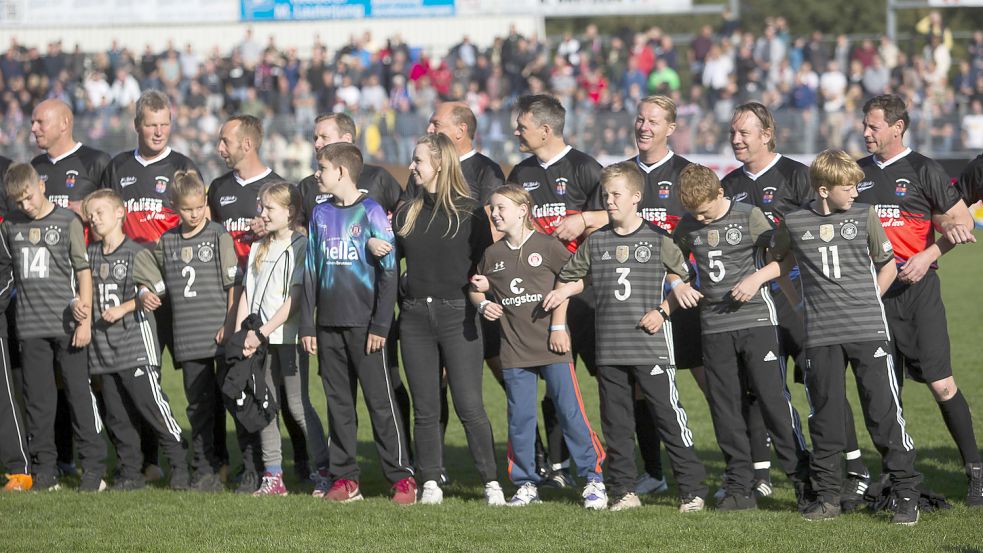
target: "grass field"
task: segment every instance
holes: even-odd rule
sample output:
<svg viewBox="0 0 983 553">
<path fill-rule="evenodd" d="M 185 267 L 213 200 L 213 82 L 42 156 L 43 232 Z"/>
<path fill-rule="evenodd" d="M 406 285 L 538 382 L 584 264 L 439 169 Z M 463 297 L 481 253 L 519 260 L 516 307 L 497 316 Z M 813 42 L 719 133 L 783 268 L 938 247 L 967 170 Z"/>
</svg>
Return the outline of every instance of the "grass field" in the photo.
<svg viewBox="0 0 983 553">
<path fill-rule="evenodd" d="M 918 468 L 925 473 L 927 486 L 949 497 L 954 509 L 925 515 L 915 528 L 893 527 L 885 514 L 853 513 L 825 523 L 806 523 L 793 510 L 793 494 L 785 477 L 772 470 L 776 495 L 759 502 L 759 511 L 723 514 L 712 511 L 679 516 L 672 493 L 643 498 L 644 508 L 622 513 L 586 513 L 579 505 L 579 493 L 545 490 L 544 504 L 517 510 L 485 507 L 460 424 L 453 418 L 447 434 L 446 464 L 455 484 L 445 489 L 444 505 L 399 507 L 388 503 L 388 485 L 381 476 L 365 412 L 361 407 L 360 454 L 363 470 L 362 489 L 368 500 L 348 505 L 332 505 L 309 497 L 310 486 L 297 483 L 287 465 L 289 497 L 259 498 L 172 492 L 153 487 L 140 492 L 81 495 L 72 490 L 0 496 L 0 551 L 162 551 L 299 551 L 303 550 L 438 551 L 536 551 L 545 550 L 584 551 L 939 551 L 966 553 L 983 550 L 983 510 L 964 507 L 966 483 L 958 455 L 927 388 L 909 381 L 904 390 L 905 414 L 918 450 Z M 944 260 L 942 275 L 957 380 L 976 414 L 975 433 L 983 439 L 983 375 L 979 344 L 983 320 L 978 291 L 983 260 L 983 246 L 962 247 Z M 681 393 L 701 457 L 707 465 L 712 491 L 718 486 L 724 463 L 714 441 L 707 406 L 691 378 L 681 375 Z M 504 477 L 506 418 L 504 394 L 490 375 L 485 374 L 484 401 L 495 430 L 502 481 L 508 496 L 514 489 Z M 163 378 L 175 411 L 187 431 L 179 374 L 167 369 Z M 586 404 L 596 431 L 600 433 L 596 385 L 580 370 Z M 866 461 L 874 470 L 880 463 L 858 417 L 858 427 Z M 317 408 L 324 418 L 323 392 L 315 378 L 311 390 Z M 801 415 L 808 414 L 802 386 L 791 389 Z M 287 441 L 283 457 L 291 459 Z"/>
</svg>

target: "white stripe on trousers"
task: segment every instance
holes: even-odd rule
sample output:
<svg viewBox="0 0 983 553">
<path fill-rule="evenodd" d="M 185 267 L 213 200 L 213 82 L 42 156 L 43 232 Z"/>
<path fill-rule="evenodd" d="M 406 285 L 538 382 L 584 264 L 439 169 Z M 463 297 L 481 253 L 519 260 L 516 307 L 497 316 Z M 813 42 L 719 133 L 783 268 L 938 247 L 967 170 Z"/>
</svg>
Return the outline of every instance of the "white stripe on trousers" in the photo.
<svg viewBox="0 0 983 553">
<path fill-rule="evenodd" d="M 150 388 L 156 404 L 164 420 L 165 425 L 170 433 L 179 443 L 181 439 L 181 428 L 174 418 L 169 405 L 163 397 L 159 384 L 157 371 L 152 367 L 146 367 L 147 370 L 146 375 L 150 383 Z"/>
<path fill-rule="evenodd" d="M 896 419 L 900 427 L 902 434 L 902 444 L 907 452 L 914 449 L 914 441 L 906 431 L 906 423 L 903 416 L 899 398 L 899 389 L 892 355 L 886 355 L 886 366 L 892 395 L 896 409 Z"/>
<path fill-rule="evenodd" d="M 688 427 L 688 418 L 684 410 L 679 403 L 679 398 L 678 389 L 676 385 L 676 369 L 670 368 L 666 370 L 668 378 L 669 388 L 669 401 L 675 413 L 677 423 L 680 429 L 680 436 L 685 447 L 692 447 L 694 444 L 693 435 L 691 431 Z"/>
<path fill-rule="evenodd" d="M 24 469 L 23 474 L 30 474 L 30 465 L 28 456 L 24 449 L 25 439 L 19 423 L 19 419 L 15 414 L 18 407 L 13 397 L 13 391 L 11 386 L 8 345 L 8 339 L 0 336 L 0 362 L 2 366 L 3 375 L 7 391 L 8 400 L 11 408 L 12 417 L 17 435 L 19 451 L 24 462 Z"/>
<path fill-rule="evenodd" d="M 382 359 L 382 369 L 385 377 L 387 388 L 387 395 L 389 402 L 393 421 L 396 434 L 398 451 L 397 456 L 397 463 L 402 468 L 408 469 L 411 475 L 413 473 L 413 468 L 404 466 L 404 462 L 402 456 L 402 448 L 403 446 L 398 422 L 394 402 L 392 395 L 392 388 L 386 356 L 385 345 L 381 351 Z"/>
</svg>

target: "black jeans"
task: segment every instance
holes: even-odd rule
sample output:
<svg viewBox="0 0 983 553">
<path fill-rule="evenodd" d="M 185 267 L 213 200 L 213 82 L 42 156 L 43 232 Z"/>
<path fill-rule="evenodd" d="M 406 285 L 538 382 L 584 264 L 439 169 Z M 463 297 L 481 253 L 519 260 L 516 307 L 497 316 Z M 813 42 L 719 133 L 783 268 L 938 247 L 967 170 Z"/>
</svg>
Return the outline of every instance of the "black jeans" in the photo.
<svg viewBox="0 0 983 553">
<path fill-rule="evenodd" d="M 465 298 L 452 300 L 426 297 L 402 300 L 400 314 L 400 334 L 402 358 L 413 402 L 416 457 L 421 481 L 437 480 L 441 472 L 443 453 L 439 421 L 441 368 L 445 367 L 456 412 L 464 427 L 471 454 L 483 483 L 496 480 L 497 476 L 492 429 L 483 405 L 482 390 L 483 368 L 483 343 L 476 310 Z"/>
</svg>

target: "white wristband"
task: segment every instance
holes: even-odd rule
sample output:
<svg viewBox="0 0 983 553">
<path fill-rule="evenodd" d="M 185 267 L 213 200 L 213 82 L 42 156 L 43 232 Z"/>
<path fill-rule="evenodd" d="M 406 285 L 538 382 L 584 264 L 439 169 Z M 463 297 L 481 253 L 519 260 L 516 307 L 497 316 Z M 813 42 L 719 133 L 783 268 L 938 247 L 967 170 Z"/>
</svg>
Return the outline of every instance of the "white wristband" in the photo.
<svg viewBox="0 0 983 553">
<path fill-rule="evenodd" d="M 681 278 L 676 280 L 672 281 L 670 285 L 672 290 L 673 290 L 684 282 Z"/>
<path fill-rule="evenodd" d="M 550 325 L 549 328 L 550 331 L 563 331 L 567 329 L 567 327 L 564 323 L 560 325 Z"/>
<path fill-rule="evenodd" d="M 483 314 L 485 309 L 490 302 L 492 301 L 486 299 L 482 301 L 481 301 L 477 307 L 478 313 Z"/>
</svg>

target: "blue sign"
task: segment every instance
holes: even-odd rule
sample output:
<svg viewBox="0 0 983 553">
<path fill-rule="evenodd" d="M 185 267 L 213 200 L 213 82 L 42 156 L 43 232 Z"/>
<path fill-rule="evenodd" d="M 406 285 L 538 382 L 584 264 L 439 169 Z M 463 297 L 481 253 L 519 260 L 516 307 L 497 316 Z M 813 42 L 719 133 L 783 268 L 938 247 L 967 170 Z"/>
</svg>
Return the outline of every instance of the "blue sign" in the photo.
<svg viewBox="0 0 983 553">
<path fill-rule="evenodd" d="M 240 0 L 242 21 L 313 20 L 377 18 L 437 17 L 451 16 L 455 15 L 455 0 Z"/>
</svg>

